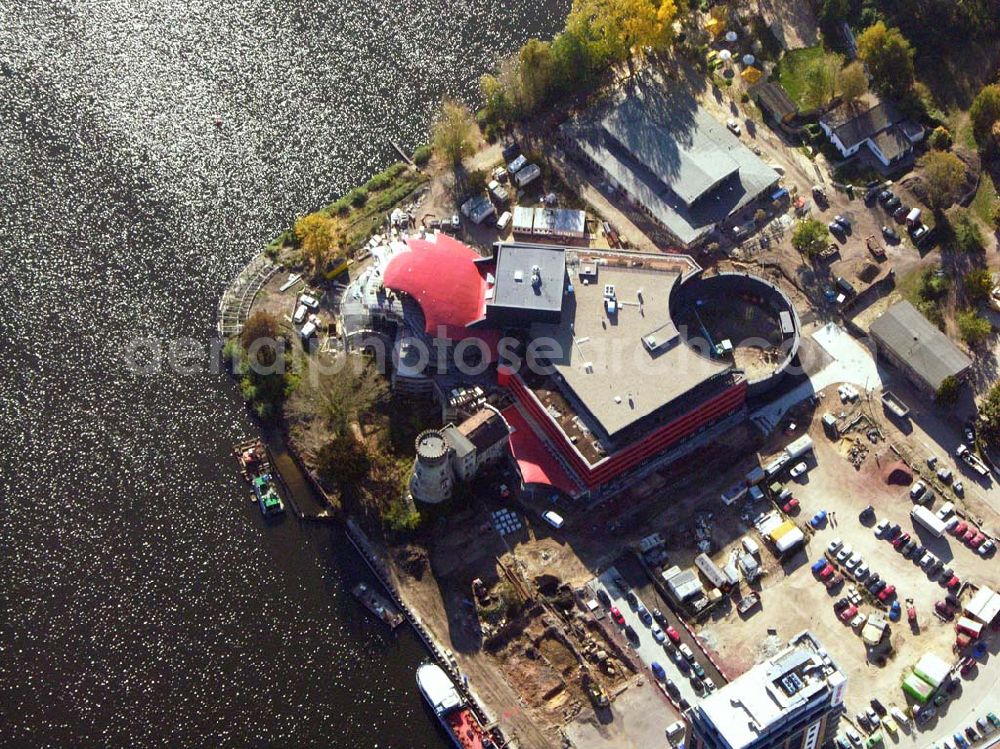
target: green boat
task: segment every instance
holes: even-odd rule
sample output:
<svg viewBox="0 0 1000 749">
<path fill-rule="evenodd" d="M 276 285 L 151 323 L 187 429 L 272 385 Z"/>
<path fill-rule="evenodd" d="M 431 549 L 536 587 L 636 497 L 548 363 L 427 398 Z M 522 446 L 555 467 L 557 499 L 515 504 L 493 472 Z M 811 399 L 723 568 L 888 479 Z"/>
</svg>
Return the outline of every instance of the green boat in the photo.
<svg viewBox="0 0 1000 749">
<path fill-rule="evenodd" d="M 253 478 L 252 483 L 253 489 L 262 513 L 265 517 L 277 515 L 283 513 L 285 508 L 270 473 L 263 473 Z"/>
</svg>

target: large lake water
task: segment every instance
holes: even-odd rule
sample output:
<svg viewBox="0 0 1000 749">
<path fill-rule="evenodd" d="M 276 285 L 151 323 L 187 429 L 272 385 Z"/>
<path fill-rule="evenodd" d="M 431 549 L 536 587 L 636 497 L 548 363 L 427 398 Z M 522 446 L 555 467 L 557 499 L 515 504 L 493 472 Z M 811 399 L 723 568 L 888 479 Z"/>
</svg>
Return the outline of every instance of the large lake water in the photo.
<svg viewBox="0 0 1000 749">
<path fill-rule="evenodd" d="M 549 36 L 561 24 L 570 0 L 345 0 L 323 3 L 307 0 L 0 0 L 0 352 L 0 426 L 5 452 L 0 467 L 2 583 L 0 587 L 0 746 L 111 746 L 440 747 L 445 742 L 415 689 L 413 667 L 426 656 L 411 634 L 391 635 L 368 617 L 348 591 L 364 571 L 338 529 L 300 525 L 292 518 L 268 528 L 249 501 L 229 449 L 255 432 L 228 378 L 209 372 L 135 374 L 123 366 L 122 345 L 137 338 L 210 340 L 218 294 L 239 267 L 298 213 L 317 207 L 391 162 L 390 139 L 410 149 L 426 139 L 429 119 L 443 94 L 475 100 L 477 78 L 530 36 Z"/>
</svg>

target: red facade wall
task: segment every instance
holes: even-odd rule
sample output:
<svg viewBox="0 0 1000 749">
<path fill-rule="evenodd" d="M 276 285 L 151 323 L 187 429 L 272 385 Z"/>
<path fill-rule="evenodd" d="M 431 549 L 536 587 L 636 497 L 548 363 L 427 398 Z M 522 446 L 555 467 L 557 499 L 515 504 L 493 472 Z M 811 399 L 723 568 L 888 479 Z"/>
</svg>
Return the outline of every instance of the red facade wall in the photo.
<svg viewBox="0 0 1000 749">
<path fill-rule="evenodd" d="M 498 382 L 509 389 L 524 407 L 582 481 L 591 489 L 598 487 L 659 453 L 698 430 L 702 426 L 739 408 L 746 401 L 747 383 L 743 380 L 694 408 L 688 413 L 657 429 L 644 438 L 591 466 L 574 448 L 560 428 L 551 418 L 534 395 L 526 386 L 518 375 L 502 369 L 498 374 Z"/>
</svg>

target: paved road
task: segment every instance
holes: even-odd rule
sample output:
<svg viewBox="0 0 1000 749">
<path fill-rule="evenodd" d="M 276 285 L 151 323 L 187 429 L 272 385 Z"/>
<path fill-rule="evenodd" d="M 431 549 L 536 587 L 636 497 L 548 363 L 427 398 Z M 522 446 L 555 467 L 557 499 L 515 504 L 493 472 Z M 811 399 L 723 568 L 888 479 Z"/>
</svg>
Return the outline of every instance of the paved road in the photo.
<svg viewBox="0 0 1000 749">
<path fill-rule="evenodd" d="M 638 645 L 630 641 L 629 645 L 648 669 L 653 662 L 659 663 L 664 669 L 668 678 L 676 684 L 681 695 L 693 706 L 700 698 L 692 686 L 688 675 L 682 672 L 662 645 L 656 641 L 652 634 L 651 628 L 643 623 L 637 614 L 629 605 L 623 592 L 612 582 L 619 574 L 613 566 L 603 573 L 591 583 L 591 587 L 604 590 L 608 595 L 613 605 L 620 609 L 627 624 L 633 628 L 638 636 Z M 643 602 L 650 611 L 657 607 L 655 603 L 649 605 Z M 697 655 L 701 652 L 688 644 Z M 705 666 L 704 657 L 698 660 Z M 683 630 L 678 629 L 683 634 Z"/>
</svg>

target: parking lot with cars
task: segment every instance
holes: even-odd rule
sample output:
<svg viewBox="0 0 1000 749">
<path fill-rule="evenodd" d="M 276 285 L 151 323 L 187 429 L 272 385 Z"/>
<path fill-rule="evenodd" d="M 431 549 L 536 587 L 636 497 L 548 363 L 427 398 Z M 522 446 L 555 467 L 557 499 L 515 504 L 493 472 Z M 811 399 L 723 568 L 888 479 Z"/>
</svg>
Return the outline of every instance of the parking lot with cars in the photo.
<svg viewBox="0 0 1000 749">
<path fill-rule="evenodd" d="M 682 709 L 693 704 L 708 691 L 718 687 L 719 675 L 707 664 L 716 677 L 706 671 L 707 659 L 676 619 L 652 601 L 646 603 L 614 566 L 596 577 L 591 586 L 600 602 L 608 608 L 610 618 L 619 628 L 632 649 L 644 665 L 650 677 L 660 683 Z"/>
<path fill-rule="evenodd" d="M 992 693 L 1000 676 L 1000 633 L 984 630 L 978 641 L 955 627 L 976 586 L 999 587 L 1000 569 L 988 536 L 997 523 L 996 515 L 981 505 L 971 514 L 953 489 L 944 493 L 934 480 L 935 495 L 920 487 L 887 483 L 883 473 L 899 459 L 883 442 L 874 445 L 861 434 L 872 455 L 855 466 L 849 461 L 857 440 L 827 439 L 816 418 L 810 429 L 816 448 L 801 460 L 807 465 L 792 478 L 787 471 L 773 502 L 801 527 L 810 531 L 805 549 L 783 560 L 780 567 L 762 578 L 761 614 L 749 617 L 730 616 L 706 623 L 699 635 L 714 643 L 727 669 L 746 652 L 745 661 L 760 660 L 801 629 L 812 629 L 848 677 L 847 714 L 840 734 L 846 746 L 893 744 L 925 747 L 984 716 L 997 702 Z M 927 721 L 918 727 L 912 717 L 913 701 L 901 690 L 900 682 L 926 652 L 955 665 L 950 690 L 937 689 Z M 870 716 L 872 696 L 884 706 L 886 713 Z M 941 457 L 935 470 L 952 462 Z M 961 473 L 954 469 L 949 488 Z"/>
</svg>

